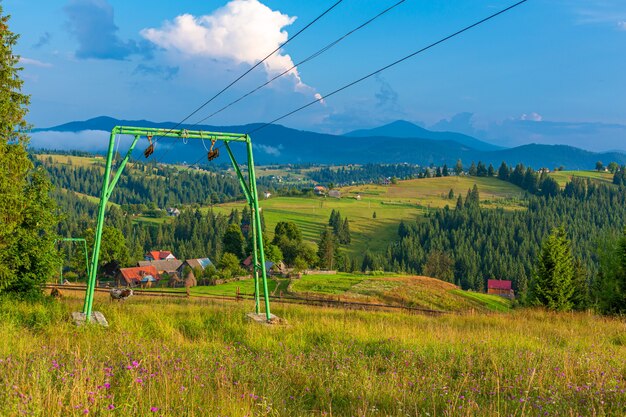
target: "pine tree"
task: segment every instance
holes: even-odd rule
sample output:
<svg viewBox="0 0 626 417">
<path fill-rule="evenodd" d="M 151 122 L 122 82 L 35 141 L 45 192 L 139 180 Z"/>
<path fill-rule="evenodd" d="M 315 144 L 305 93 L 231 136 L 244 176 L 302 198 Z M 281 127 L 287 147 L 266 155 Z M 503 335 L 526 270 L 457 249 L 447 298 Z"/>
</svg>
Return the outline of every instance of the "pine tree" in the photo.
<svg viewBox="0 0 626 417">
<path fill-rule="evenodd" d="M 575 288 L 572 284 L 574 277 L 574 260 L 571 251 L 571 245 L 566 235 L 564 227 L 554 229 L 544 242 L 541 251 L 534 273 L 532 287 L 532 302 L 546 307 L 553 310 L 568 311 L 572 309 Z"/>
<path fill-rule="evenodd" d="M 507 181 L 509 180 L 509 169 L 506 163 L 506 162 L 503 161 L 498 170 L 498 178 L 502 180 Z"/>
<path fill-rule="evenodd" d="M 320 267 L 324 269 L 333 269 L 335 266 L 335 259 L 337 255 L 337 242 L 335 234 L 327 227 L 322 231 L 320 236 L 320 240 L 318 244 L 318 249 L 317 254 L 319 258 Z"/>
<path fill-rule="evenodd" d="M 462 174 L 463 172 L 463 165 L 461 159 L 458 159 L 455 166 L 454 170 L 457 176 Z"/>
<path fill-rule="evenodd" d="M 224 252 L 232 253 L 240 259 L 243 259 L 243 252 L 244 238 L 240 228 L 238 224 L 232 223 L 228 227 L 224 235 L 223 240 L 223 247 Z"/>
<path fill-rule="evenodd" d="M 468 174 L 471 176 L 476 176 L 477 174 L 477 168 L 473 160 L 468 171 Z"/>
<path fill-rule="evenodd" d="M 351 237 L 348 218 L 346 217 L 343 222 L 340 231 L 339 236 L 338 234 L 339 243 L 346 245 L 349 245 L 351 242 Z"/>
<path fill-rule="evenodd" d="M 39 285 L 45 282 L 57 269 L 60 259 L 54 245 L 56 235 L 54 230 L 58 222 L 55 205 L 49 195 L 51 188 L 50 182 L 42 169 L 35 169 L 27 154 L 28 137 L 26 133 L 29 127 L 25 119 L 30 97 L 21 93 L 23 82 L 19 77 L 18 56 L 13 54 L 13 48 L 16 44 L 18 37 L 8 29 L 9 16 L 3 16 L 0 6 L 0 257 L 0 291 L 12 290 L 22 292 L 38 291 Z"/>
</svg>

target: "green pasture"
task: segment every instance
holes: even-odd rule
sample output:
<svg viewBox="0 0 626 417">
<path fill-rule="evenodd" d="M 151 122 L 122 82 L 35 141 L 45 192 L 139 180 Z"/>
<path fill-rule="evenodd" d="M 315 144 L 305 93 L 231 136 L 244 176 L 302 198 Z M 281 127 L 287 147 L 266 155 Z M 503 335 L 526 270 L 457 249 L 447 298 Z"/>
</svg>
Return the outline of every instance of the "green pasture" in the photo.
<svg viewBox="0 0 626 417">
<path fill-rule="evenodd" d="M 437 178 L 409 180 L 386 186 L 382 185 L 365 185 L 344 187 L 340 189 L 342 198 L 320 197 L 272 197 L 260 201 L 270 239 L 276 224 L 280 221 L 291 221 L 297 224 L 302 232 L 305 240 L 313 244 L 319 240 L 320 233 L 327 224 L 332 210 L 339 210 L 342 218 L 349 218 L 352 240 L 348 252 L 354 255 L 362 254 L 367 250 L 377 251 L 384 250 L 389 242 L 396 238 L 398 225 L 401 220 L 410 221 L 415 220 L 432 209 L 446 206 L 455 207 L 457 195 L 465 195 L 476 183 L 484 207 L 518 209 L 523 206 L 523 190 L 512 184 L 493 178 L 461 177 L 443 177 Z M 218 212 L 228 213 L 234 208 L 243 209 L 244 202 L 232 202 L 213 207 Z M 448 199 L 450 188 L 454 191 L 454 199 Z"/>
<path fill-rule="evenodd" d="M 551 172 L 549 175 L 557 181 L 561 187 L 564 187 L 566 183 L 570 181 L 574 177 L 584 178 L 588 178 L 595 182 L 612 184 L 613 178 L 613 174 L 606 172 L 602 172 L 590 170 L 586 170 L 578 171 L 570 170 L 572 171 L 559 171 Z"/>
</svg>

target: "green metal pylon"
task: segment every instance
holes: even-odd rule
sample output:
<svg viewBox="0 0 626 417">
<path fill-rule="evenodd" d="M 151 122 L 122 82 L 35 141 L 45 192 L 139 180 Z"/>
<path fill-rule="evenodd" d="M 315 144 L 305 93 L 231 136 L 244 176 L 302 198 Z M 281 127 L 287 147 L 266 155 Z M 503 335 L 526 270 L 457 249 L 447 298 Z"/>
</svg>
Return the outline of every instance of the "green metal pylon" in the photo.
<svg viewBox="0 0 626 417">
<path fill-rule="evenodd" d="M 100 200 L 92 255 L 83 310 L 88 321 L 90 321 L 93 308 L 93 299 L 95 290 L 100 248 L 107 203 L 124 169 L 139 138 L 143 136 L 148 137 L 161 137 L 223 141 L 241 185 L 243 192 L 252 211 L 253 223 L 252 227 L 253 235 L 253 250 L 255 286 L 255 313 L 260 313 L 260 305 L 258 270 L 260 267 L 263 286 L 265 306 L 265 312 L 267 320 L 271 318 L 263 241 L 259 211 L 258 196 L 252 150 L 252 143 L 249 135 L 233 133 L 194 131 L 183 129 L 179 130 L 136 127 L 116 126 L 111 131 Z M 110 180 L 115 141 L 117 135 L 133 135 L 134 139 L 126 155 L 118 167 L 113 179 Z M 229 142 L 242 142 L 247 144 L 248 174 L 248 182 L 244 177 L 238 164 L 229 146 Z"/>
</svg>

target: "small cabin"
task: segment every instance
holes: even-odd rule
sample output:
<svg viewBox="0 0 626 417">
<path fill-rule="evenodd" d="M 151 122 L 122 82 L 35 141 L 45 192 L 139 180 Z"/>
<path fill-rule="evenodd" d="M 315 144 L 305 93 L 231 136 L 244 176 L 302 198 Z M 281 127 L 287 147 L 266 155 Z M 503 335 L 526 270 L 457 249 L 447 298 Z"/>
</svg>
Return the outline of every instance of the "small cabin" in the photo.
<svg viewBox="0 0 626 417">
<path fill-rule="evenodd" d="M 508 280 L 497 280 L 490 279 L 488 282 L 488 294 L 498 295 L 510 299 L 514 299 L 514 292 L 512 288 L 512 281 Z"/>
</svg>

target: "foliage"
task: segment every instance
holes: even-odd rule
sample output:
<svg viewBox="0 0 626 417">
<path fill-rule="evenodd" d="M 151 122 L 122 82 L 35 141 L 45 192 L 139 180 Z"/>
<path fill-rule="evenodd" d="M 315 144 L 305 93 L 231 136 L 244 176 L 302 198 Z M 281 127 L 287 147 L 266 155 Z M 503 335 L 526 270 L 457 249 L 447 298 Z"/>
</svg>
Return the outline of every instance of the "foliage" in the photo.
<svg viewBox="0 0 626 417">
<path fill-rule="evenodd" d="M 244 238 L 239 225 L 239 220 L 230 224 L 226 230 L 223 237 L 223 249 L 224 251 L 235 255 L 240 260 L 244 258 L 244 254 L 243 250 L 244 246 Z"/>
<path fill-rule="evenodd" d="M 597 283 L 593 291 L 599 311 L 606 314 L 626 314 L 626 229 L 624 229 L 622 236 L 618 238 L 608 237 L 598 249 L 598 255 L 600 262 L 600 271 Z"/>
<path fill-rule="evenodd" d="M 540 255 L 537 262 L 531 283 L 531 302 L 538 305 L 542 305 L 552 310 L 563 311 L 570 311 L 573 306 L 573 297 L 575 290 L 573 283 L 574 277 L 574 260 L 571 251 L 571 244 L 566 235 L 564 227 L 554 228 L 543 244 Z"/>
<path fill-rule="evenodd" d="M 454 261 L 444 252 L 437 250 L 433 250 L 428 255 L 423 270 L 424 275 L 440 279 L 449 282 L 454 282 Z"/>
<path fill-rule="evenodd" d="M 26 150 L 29 139 L 26 133 L 29 127 L 25 120 L 29 97 L 21 92 L 23 82 L 19 77 L 18 56 L 13 54 L 13 48 L 16 44 L 18 37 L 8 29 L 9 16 L 2 16 L 2 10 L 0 6 L 0 225 L 0 291 L 38 294 L 40 284 L 44 283 L 57 269 L 59 262 L 54 243 L 56 236 L 54 229 L 57 220 L 55 206 L 49 195 L 51 186 L 48 179 L 41 170 L 34 169 Z"/>
<path fill-rule="evenodd" d="M 301 233 L 297 225 L 293 222 L 278 222 L 275 227 L 272 244 L 277 246 L 282 253 L 284 262 L 289 266 L 294 266 L 295 260 L 300 257 L 300 267 L 304 261 L 308 266 L 312 265 L 316 262 L 316 258 L 307 245 L 303 242 Z"/>
<path fill-rule="evenodd" d="M 241 269 L 238 257 L 234 254 L 229 252 L 225 252 L 222 256 L 218 264 L 218 268 L 223 272 L 228 272 L 231 276 L 239 273 Z"/>
<path fill-rule="evenodd" d="M 99 268 L 108 263 L 116 260 L 120 265 L 125 265 L 129 264 L 129 252 L 124 234 L 116 227 L 104 225 L 103 229 L 100 247 L 98 266 Z M 86 230 L 86 239 L 90 254 L 93 253 L 95 230 L 90 228 Z"/>
</svg>

